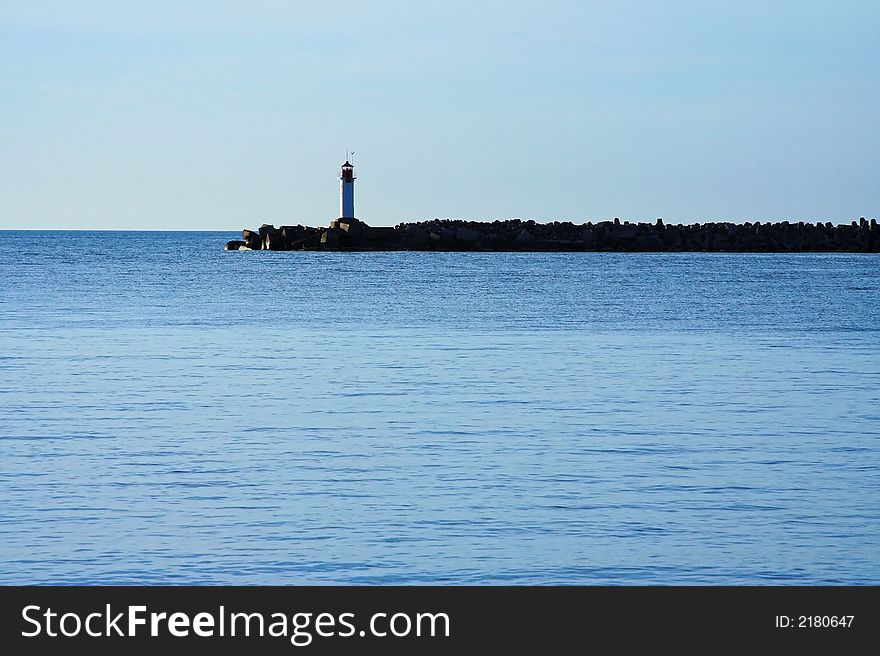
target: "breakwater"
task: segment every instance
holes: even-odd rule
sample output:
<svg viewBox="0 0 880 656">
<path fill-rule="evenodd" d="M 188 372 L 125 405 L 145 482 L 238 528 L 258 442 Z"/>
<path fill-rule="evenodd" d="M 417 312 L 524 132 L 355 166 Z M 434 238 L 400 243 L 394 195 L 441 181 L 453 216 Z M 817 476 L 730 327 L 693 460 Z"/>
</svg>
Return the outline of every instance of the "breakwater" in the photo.
<svg viewBox="0 0 880 656">
<path fill-rule="evenodd" d="M 326 228 L 297 225 L 275 227 L 266 223 L 256 230 L 243 229 L 242 240 L 228 241 L 225 250 L 341 250 L 360 251 L 383 250 L 494 251 L 605 251 L 668 252 L 698 251 L 715 252 L 880 252 L 880 227 L 875 219 L 862 219 L 846 224 L 796 222 L 752 223 L 713 222 L 690 224 L 666 225 L 659 219 L 654 223 L 632 223 L 618 220 L 576 224 L 569 222 L 539 223 L 514 219 L 490 222 L 476 222 L 460 220 L 438 220 L 402 223 L 392 227 L 372 227 L 356 219 L 336 219 Z"/>
</svg>

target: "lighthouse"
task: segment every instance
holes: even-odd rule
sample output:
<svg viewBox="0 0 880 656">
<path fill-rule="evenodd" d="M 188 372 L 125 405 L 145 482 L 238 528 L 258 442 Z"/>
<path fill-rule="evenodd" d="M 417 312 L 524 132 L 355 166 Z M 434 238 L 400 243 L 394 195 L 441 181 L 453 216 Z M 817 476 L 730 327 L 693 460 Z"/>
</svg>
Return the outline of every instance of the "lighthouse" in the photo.
<svg viewBox="0 0 880 656">
<path fill-rule="evenodd" d="M 340 218 L 355 218 L 354 209 L 354 181 L 356 178 L 353 165 L 347 159 L 342 166 L 339 176 L 340 184 Z"/>
</svg>

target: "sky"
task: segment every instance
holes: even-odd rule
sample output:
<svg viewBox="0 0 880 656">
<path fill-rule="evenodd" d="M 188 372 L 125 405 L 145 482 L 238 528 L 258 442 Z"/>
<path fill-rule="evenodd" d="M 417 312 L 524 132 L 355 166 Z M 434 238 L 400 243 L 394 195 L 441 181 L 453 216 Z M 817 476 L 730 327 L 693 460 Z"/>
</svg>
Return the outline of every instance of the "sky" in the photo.
<svg viewBox="0 0 880 656">
<path fill-rule="evenodd" d="M 669 0 L 660 1 L 361 1 L 307 2 L 272 0 L 226 1 L 0 0 L 0 229 L 76 229 L 237 230 L 263 223 L 324 225 L 338 214 L 338 169 L 349 149 L 357 165 L 356 215 L 374 226 L 435 218 L 598 221 L 613 218 L 668 222 L 772 220 L 846 221 L 880 212 L 880 1 Z"/>
</svg>

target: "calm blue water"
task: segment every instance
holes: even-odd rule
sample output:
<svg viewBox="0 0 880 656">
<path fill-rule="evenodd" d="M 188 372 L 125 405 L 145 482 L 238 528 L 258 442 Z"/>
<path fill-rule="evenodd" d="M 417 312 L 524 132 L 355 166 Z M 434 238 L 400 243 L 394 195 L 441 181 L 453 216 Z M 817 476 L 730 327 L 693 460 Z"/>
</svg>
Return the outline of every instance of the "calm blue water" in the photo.
<svg viewBox="0 0 880 656">
<path fill-rule="evenodd" d="M 227 233 L 0 233 L 0 580 L 4 583 L 880 583 L 880 257 L 860 254 L 539 254 L 223 252 Z"/>
</svg>

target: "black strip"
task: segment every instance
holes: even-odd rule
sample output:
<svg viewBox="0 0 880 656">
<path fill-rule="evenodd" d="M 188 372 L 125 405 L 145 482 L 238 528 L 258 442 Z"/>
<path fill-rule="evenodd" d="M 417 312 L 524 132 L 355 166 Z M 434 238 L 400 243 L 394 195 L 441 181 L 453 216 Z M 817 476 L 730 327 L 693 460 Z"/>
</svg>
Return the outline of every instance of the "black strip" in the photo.
<svg viewBox="0 0 880 656">
<path fill-rule="evenodd" d="M 161 654 L 204 652 L 229 646 L 252 653 L 453 653 L 458 650 L 527 653 L 565 653 L 633 647 L 748 648 L 826 647 L 836 649 L 877 645 L 880 594 L 875 587 L 153 587 L 0 587 L 0 639 L 4 653 L 59 653 L 63 649 L 87 648 L 91 654 L 117 654 L 128 648 L 161 649 Z M 227 637 L 170 636 L 162 619 L 157 625 L 159 637 L 149 637 L 149 625 L 137 627 L 137 637 L 71 637 L 22 637 L 22 632 L 37 629 L 22 618 L 22 610 L 30 604 L 41 609 L 29 611 L 45 631 L 44 611 L 49 608 L 58 615 L 73 612 L 83 619 L 90 613 L 103 613 L 90 624 L 95 633 L 106 628 L 106 604 L 111 605 L 111 615 L 128 612 L 128 606 L 146 606 L 146 613 L 186 613 L 191 621 L 201 611 L 219 620 L 219 607 L 225 607 Z M 439 623 L 436 636 L 371 637 L 369 621 L 375 613 L 387 613 L 375 624 L 380 632 L 388 630 L 387 619 L 399 612 L 408 616 L 397 620 L 398 633 L 420 613 L 446 613 L 451 634 L 446 638 Z M 287 615 L 287 637 L 229 637 L 228 617 L 235 612 L 262 613 L 268 626 L 274 612 Z M 299 642 L 312 638 L 307 646 L 296 647 L 290 643 L 294 613 L 312 613 L 297 619 L 303 624 Z M 314 623 L 320 612 L 334 615 L 332 624 L 325 615 L 321 632 L 354 633 L 351 637 L 317 635 Z M 345 618 L 352 629 L 335 619 L 345 612 L 354 616 Z M 73 631 L 77 621 L 67 618 L 67 631 Z M 127 631 L 126 615 L 116 625 Z M 52 630 L 58 632 L 58 617 L 54 617 Z"/>
</svg>

